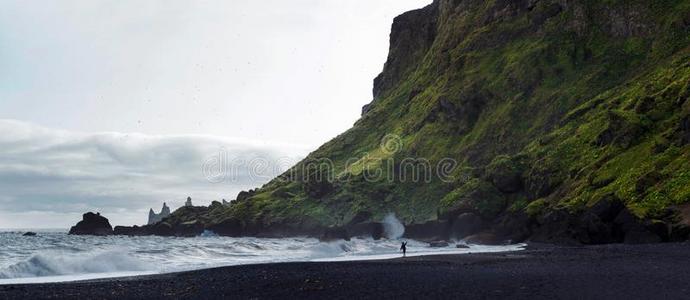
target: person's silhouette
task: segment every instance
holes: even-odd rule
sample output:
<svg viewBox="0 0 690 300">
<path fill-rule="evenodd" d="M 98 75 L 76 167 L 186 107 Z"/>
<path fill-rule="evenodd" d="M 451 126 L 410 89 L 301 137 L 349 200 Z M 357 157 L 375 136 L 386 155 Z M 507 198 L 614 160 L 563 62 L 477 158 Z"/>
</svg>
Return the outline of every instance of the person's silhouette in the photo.
<svg viewBox="0 0 690 300">
<path fill-rule="evenodd" d="M 403 253 L 403 257 L 407 256 L 406 255 L 406 250 L 407 242 L 405 241 L 403 242 L 402 243 L 400 249 Z"/>
</svg>

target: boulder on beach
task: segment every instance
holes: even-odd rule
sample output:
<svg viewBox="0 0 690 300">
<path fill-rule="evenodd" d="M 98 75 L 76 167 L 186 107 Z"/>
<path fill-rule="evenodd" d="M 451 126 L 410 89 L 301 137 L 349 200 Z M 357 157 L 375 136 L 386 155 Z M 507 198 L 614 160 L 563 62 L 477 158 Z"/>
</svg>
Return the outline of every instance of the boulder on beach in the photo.
<svg viewBox="0 0 690 300">
<path fill-rule="evenodd" d="M 97 235 L 101 236 L 106 235 L 113 235 L 113 229 L 108 220 L 108 219 L 102 216 L 98 213 L 88 212 L 83 215 L 83 219 L 70 229 L 69 234 L 74 235 Z"/>
<path fill-rule="evenodd" d="M 429 244 L 431 248 L 440 248 L 449 246 L 448 242 L 444 241 L 432 241 L 434 242 L 430 242 Z"/>
<path fill-rule="evenodd" d="M 489 245 L 506 245 L 510 243 L 507 241 L 501 237 L 491 232 L 482 232 L 465 238 L 465 242 L 468 244 Z"/>
</svg>

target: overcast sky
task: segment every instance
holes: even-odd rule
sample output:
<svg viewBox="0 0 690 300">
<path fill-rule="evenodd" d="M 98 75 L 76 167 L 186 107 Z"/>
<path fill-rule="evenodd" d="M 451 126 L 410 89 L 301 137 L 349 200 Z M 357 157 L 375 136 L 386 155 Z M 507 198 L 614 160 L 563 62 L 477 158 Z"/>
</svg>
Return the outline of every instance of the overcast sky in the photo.
<svg viewBox="0 0 690 300">
<path fill-rule="evenodd" d="M 145 224 L 148 208 L 160 209 L 163 200 L 178 208 L 189 194 L 196 204 L 208 204 L 212 200 L 233 199 L 240 190 L 256 187 L 267 181 L 272 175 L 351 126 L 359 117 L 361 106 L 371 101 L 372 80 L 381 70 L 387 54 L 390 25 L 397 14 L 426 5 L 430 0 L 344 0 L 122 1 L 49 1 L 3 0 L 0 12 L 0 228 L 28 228 L 67 227 L 74 224 L 86 210 L 102 211 L 114 224 Z M 240 168 L 229 178 L 208 179 L 203 169 L 221 156 L 234 162 L 272 161 L 278 168 L 251 173 Z"/>
</svg>

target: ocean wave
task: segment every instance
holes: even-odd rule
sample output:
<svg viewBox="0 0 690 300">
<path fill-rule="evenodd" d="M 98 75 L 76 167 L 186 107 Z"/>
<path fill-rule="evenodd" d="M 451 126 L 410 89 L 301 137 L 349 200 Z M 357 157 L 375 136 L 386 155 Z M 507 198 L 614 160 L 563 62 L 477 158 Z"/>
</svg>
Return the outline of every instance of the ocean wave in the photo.
<svg viewBox="0 0 690 300">
<path fill-rule="evenodd" d="M 390 239 L 354 238 L 348 241 L 342 240 L 323 242 L 313 238 L 261 238 L 245 237 L 239 238 L 215 236 L 188 238 L 158 237 L 153 236 L 139 237 L 88 237 L 69 235 L 65 233 L 41 233 L 36 237 L 28 238 L 17 235 L 0 234 L 0 282 L 28 280 L 34 282 L 40 278 L 76 278 L 85 275 L 90 278 L 98 278 L 109 274 L 174 272 L 221 266 L 262 263 L 325 260 L 329 261 L 336 260 L 377 259 L 399 257 L 400 240 Z M 428 243 L 408 240 L 408 256 L 428 254 L 509 251 L 519 250 L 520 246 L 490 246 L 470 245 L 470 249 L 456 248 L 454 243 L 442 248 L 431 248 Z M 398 237 L 402 232 L 392 225 L 386 236 Z"/>
<path fill-rule="evenodd" d="M 83 274 L 140 271 L 144 271 L 149 270 L 146 264 L 134 258 L 119 251 L 106 251 L 89 255 L 79 255 L 57 252 L 46 252 L 35 254 L 26 260 L 17 263 L 0 270 L 0 279 L 53 276 Z"/>
</svg>

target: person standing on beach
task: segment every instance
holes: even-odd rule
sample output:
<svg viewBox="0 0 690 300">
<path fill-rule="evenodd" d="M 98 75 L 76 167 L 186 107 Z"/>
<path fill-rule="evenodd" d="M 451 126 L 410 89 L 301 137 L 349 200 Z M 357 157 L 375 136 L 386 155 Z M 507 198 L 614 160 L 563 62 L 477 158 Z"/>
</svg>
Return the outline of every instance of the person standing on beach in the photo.
<svg viewBox="0 0 690 300">
<path fill-rule="evenodd" d="M 402 243 L 400 249 L 403 253 L 403 257 L 406 257 L 406 248 L 407 242 L 405 241 L 403 242 Z"/>
</svg>

